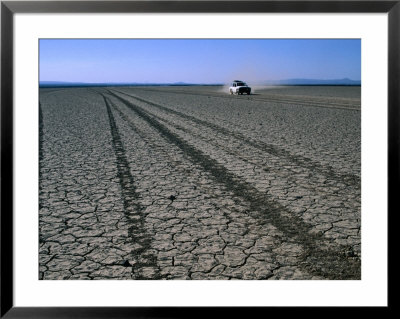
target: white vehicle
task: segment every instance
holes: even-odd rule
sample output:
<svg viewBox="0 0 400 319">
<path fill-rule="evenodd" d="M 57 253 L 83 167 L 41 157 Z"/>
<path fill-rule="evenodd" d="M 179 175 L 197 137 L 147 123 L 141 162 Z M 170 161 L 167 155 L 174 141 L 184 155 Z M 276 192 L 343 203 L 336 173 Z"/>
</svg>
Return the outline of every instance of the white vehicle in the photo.
<svg viewBox="0 0 400 319">
<path fill-rule="evenodd" d="M 237 80 L 234 80 L 231 85 L 229 89 L 230 94 L 240 94 L 247 93 L 249 96 L 251 92 L 251 89 L 245 82 Z"/>
</svg>

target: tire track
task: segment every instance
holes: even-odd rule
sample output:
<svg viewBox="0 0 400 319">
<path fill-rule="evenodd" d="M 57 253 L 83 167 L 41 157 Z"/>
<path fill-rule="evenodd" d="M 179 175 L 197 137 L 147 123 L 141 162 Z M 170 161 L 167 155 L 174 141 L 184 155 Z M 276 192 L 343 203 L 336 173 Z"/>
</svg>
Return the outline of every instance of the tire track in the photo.
<svg viewBox="0 0 400 319">
<path fill-rule="evenodd" d="M 180 112 L 150 101 L 116 90 L 107 90 L 113 95 L 118 97 L 113 91 L 123 94 L 131 98 L 136 99 L 141 102 L 146 103 L 168 113 L 171 113 L 180 117 L 198 124 L 212 129 L 220 133 L 237 139 L 257 149 L 277 157 L 283 157 L 294 164 L 323 175 L 328 179 L 332 179 L 340 183 L 343 183 L 347 186 L 360 187 L 360 177 L 353 174 L 344 174 L 338 173 L 330 166 L 324 166 L 306 157 L 292 154 L 284 149 L 276 147 L 276 146 L 259 141 L 254 141 L 249 139 L 239 132 L 233 132 L 223 127 L 217 125 Z"/>
<path fill-rule="evenodd" d="M 126 155 L 124 147 L 110 106 L 106 98 L 102 95 L 105 103 L 109 119 L 112 138 L 112 144 L 116 158 L 116 164 L 118 172 L 118 177 L 120 182 L 122 199 L 123 203 L 124 211 L 126 217 L 130 223 L 128 234 L 136 248 L 138 243 L 141 248 L 137 248 L 131 252 L 135 260 L 134 266 L 127 261 L 125 261 L 124 266 L 128 267 L 132 266 L 133 277 L 136 279 L 147 279 L 141 276 L 141 268 L 146 267 L 157 267 L 157 258 L 153 254 L 149 253 L 150 249 L 151 239 L 145 230 L 144 223 L 143 209 L 138 202 L 138 194 L 136 191 L 134 180 L 130 172 L 129 164 Z M 159 279 L 159 275 L 157 273 L 153 279 Z"/>
<path fill-rule="evenodd" d="M 254 95 L 248 96 L 246 94 L 245 98 L 249 100 L 255 101 L 268 102 L 272 102 L 282 104 L 293 104 L 305 106 L 341 109 L 348 110 L 352 110 L 361 111 L 360 108 L 362 106 L 354 107 L 350 106 L 354 104 L 346 103 L 328 103 L 324 102 L 324 103 L 313 100 L 301 100 L 301 101 L 294 99 L 286 99 L 288 98 L 283 99 L 275 97 L 263 97 L 265 98 L 254 97 Z M 162 93 L 184 94 L 189 95 L 194 95 L 209 96 L 221 98 L 226 99 L 232 99 L 233 97 L 226 95 L 211 93 L 204 93 L 192 91 L 174 90 L 170 90 L 166 91 Z M 160 92 L 159 91 L 151 89 L 146 88 L 142 91 Z"/>
<path fill-rule="evenodd" d="M 164 123 L 177 130 L 179 130 L 200 140 L 211 145 L 216 148 L 221 149 L 227 154 L 231 156 L 234 156 L 244 162 L 255 167 L 257 167 L 265 171 L 269 171 L 271 168 L 266 165 L 267 164 L 256 163 L 248 158 L 248 156 L 242 155 L 241 152 L 236 152 L 229 148 L 225 142 L 221 144 L 215 141 L 211 141 L 203 136 L 188 129 L 170 120 L 165 119 L 159 116 L 153 114 L 151 115 L 159 121 L 159 122 Z M 323 189 L 323 185 L 311 185 L 303 186 L 306 190 L 314 192 L 321 192 Z M 288 169 L 289 175 L 285 177 L 292 186 L 296 180 L 296 172 L 289 168 Z M 118 111 L 123 114 L 121 110 Z"/>
<path fill-rule="evenodd" d="M 288 240 L 298 243 L 304 247 L 304 253 L 300 258 L 301 262 L 299 267 L 310 273 L 330 279 L 361 279 L 361 264 L 360 259 L 346 256 L 339 246 L 334 247 L 326 240 L 319 235 L 310 233 L 311 227 L 298 217 L 293 215 L 284 207 L 278 203 L 272 200 L 247 183 L 243 182 L 216 161 L 182 139 L 153 117 L 142 108 L 111 92 L 109 93 L 116 98 L 152 127 L 158 131 L 160 135 L 170 143 L 177 146 L 187 157 L 190 161 L 199 166 L 205 171 L 209 173 L 216 182 L 223 185 L 236 196 L 241 198 L 250 203 L 250 210 L 253 217 L 258 219 L 265 223 L 270 223 L 284 233 Z"/>
</svg>

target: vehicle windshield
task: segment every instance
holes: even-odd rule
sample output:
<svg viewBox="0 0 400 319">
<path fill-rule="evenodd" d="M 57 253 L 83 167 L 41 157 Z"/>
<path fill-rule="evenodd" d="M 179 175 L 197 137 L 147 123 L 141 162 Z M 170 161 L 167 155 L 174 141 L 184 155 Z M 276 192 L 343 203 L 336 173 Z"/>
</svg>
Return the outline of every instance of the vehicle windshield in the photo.
<svg viewBox="0 0 400 319">
<path fill-rule="evenodd" d="M 242 82 L 237 82 L 237 86 L 246 86 L 246 83 Z"/>
</svg>

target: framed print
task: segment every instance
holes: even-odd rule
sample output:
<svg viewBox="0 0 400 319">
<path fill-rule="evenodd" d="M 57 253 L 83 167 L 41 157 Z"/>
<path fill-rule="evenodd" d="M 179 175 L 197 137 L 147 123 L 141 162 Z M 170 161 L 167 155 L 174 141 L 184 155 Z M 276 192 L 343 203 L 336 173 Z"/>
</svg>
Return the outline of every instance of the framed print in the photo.
<svg viewBox="0 0 400 319">
<path fill-rule="evenodd" d="M 399 26 L 400 4 L 396 1 L 5 1 L 1 2 L 1 317 L 119 317 L 189 317 L 195 312 L 223 314 L 229 306 L 240 312 L 262 307 L 374 307 L 389 308 L 388 229 L 390 212 L 397 210 L 399 118 Z"/>
</svg>

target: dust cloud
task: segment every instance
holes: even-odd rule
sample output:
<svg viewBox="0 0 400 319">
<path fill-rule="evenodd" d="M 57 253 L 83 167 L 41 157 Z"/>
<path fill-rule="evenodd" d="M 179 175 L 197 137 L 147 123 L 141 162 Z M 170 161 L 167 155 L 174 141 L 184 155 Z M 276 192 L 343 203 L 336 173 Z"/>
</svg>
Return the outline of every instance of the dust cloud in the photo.
<svg viewBox="0 0 400 319">
<path fill-rule="evenodd" d="M 266 84 L 272 79 L 270 79 L 267 71 L 263 69 L 258 69 L 256 64 L 253 62 L 249 62 L 238 66 L 234 66 L 232 71 L 227 74 L 223 82 L 224 84 L 220 91 L 229 94 L 229 88 L 234 80 L 239 80 L 244 82 L 251 87 L 251 94 L 256 94 L 262 91 L 278 87 L 270 84 Z"/>
</svg>

